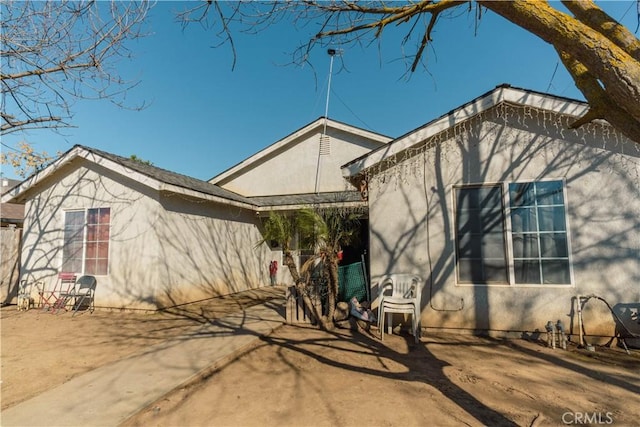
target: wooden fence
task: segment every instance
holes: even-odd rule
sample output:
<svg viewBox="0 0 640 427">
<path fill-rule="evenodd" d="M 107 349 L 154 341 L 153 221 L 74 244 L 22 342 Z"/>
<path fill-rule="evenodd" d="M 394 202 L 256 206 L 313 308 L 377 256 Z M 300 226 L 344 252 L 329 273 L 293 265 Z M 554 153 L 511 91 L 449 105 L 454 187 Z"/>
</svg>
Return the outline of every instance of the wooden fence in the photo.
<svg viewBox="0 0 640 427">
<path fill-rule="evenodd" d="M 1 227 L 0 233 L 0 301 L 3 305 L 12 303 L 17 294 L 19 280 L 20 256 L 21 229 L 13 227 Z"/>
<path fill-rule="evenodd" d="M 286 320 L 287 324 L 314 324 L 315 322 L 309 309 L 305 305 L 302 296 L 298 294 L 295 286 L 289 286 L 286 290 L 285 297 L 286 295 Z"/>
</svg>

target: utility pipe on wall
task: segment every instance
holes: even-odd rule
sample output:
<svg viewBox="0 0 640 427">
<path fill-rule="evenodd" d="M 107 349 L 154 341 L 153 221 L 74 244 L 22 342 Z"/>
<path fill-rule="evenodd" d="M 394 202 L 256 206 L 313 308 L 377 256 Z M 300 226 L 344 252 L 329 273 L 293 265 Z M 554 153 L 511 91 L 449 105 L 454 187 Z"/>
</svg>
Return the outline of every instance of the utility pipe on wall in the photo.
<svg viewBox="0 0 640 427">
<path fill-rule="evenodd" d="M 577 295 L 576 297 L 577 307 L 578 320 L 579 334 L 579 345 L 584 348 L 584 341 L 582 324 L 582 312 L 581 299 L 582 299 L 581 295 Z"/>
</svg>

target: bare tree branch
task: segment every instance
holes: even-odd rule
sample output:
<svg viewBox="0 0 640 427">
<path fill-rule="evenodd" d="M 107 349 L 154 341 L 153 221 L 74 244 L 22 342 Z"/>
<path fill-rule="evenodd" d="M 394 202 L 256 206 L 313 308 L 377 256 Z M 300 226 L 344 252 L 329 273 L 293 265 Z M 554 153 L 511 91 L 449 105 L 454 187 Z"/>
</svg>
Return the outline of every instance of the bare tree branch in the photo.
<svg viewBox="0 0 640 427">
<path fill-rule="evenodd" d="M 482 17 L 482 7 L 495 13 L 553 46 L 591 107 L 590 112 L 574 124 L 579 125 L 602 117 L 631 139 L 640 143 L 640 42 L 634 34 L 604 12 L 592 0 L 562 1 L 573 16 L 559 9 L 557 5 L 538 0 L 512 0 L 508 1 L 476 0 L 476 22 Z M 472 13 L 472 1 L 443 0 L 439 1 L 426 0 L 401 2 L 331 0 L 333 1 L 307 0 L 301 2 L 268 2 L 270 9 L 261 9 L 265 3 L 234 3 L 234 24 L 241 29 L 259 30 L 254 22 L 267 26 L 276 23 L 285 11 L 289 19 L 297 25 L 316 25 L 320 30 L 310 34 L 309 39 L 293 53 L 298 62 L 305 62 L 314 47 L 359 45 L 365 47 L 374 40 L 379 40 L 391 24 L 394 31 L 405 32 L 401 42 L 402 55 L 407 61 L 408 71 L 415 72 L 432 38 L 432 32 L 436 25 L 445 25 L 440 18 L 445 12 L 452 17 L 464 3 L 469 5 L 467 13 Z M 225 24 L 223 32 L 231 38 L 229 16 L 219 17 Z M 419 36 L 413 33 L 416 28 L 424 28 Z M 411 43 L 415 43 L 415 50 L 404 49 Z"/>
<path fill-rule="evenodd" d="M 78 99 L 107 99 L 120 105 L 123 100 L 119 97 L 136 84 L 123 78 L 115 68 L 117 62 L 130 56 L 126 43 L 141 36 L 141 26 L 151 5 L 149 2 L 101 2 L 51 1 L 43 2 L 21 1 L 6 1 L 1 3 L 2 17 L 2 29 L 0 36 L 2 73 L 0 77 L 3 100 L 1 133 L 16 132 L 33 126 L 57 128 L 68 126 L 73 103 Z"/>
<path fill-rule="evenodd" d="M 70 127 L 74 102 L 80 99 L 106 99 L 122 107 L 128 107 L 124 102 L 124 94 L 136 85 L 138 81 L 129 81 L 117 71 L 118 62 L 131 56 L 126 43 L 142 36 L 142 26 L 147 13 L 152 5 L 149 1 L 133 2 L 115 1 L 109 2 L 64 0 L 60 1 L 28 1 L 9 0 L 0 2 L 2 21 L 0 35 L 0 87 L 2 97 L 0 135 L 38 129 L 58 129 Z M 27 142 L 22 141 L 19 147 L 11 147 L 17 154 L 12 152 L 2 156 L 3 163 L 9 163 L 20 173 L 30 172 L 24 165 L 37 166 L 37 161 L 49 159 L 47 155 L 38 155 Z"/>
</svg>

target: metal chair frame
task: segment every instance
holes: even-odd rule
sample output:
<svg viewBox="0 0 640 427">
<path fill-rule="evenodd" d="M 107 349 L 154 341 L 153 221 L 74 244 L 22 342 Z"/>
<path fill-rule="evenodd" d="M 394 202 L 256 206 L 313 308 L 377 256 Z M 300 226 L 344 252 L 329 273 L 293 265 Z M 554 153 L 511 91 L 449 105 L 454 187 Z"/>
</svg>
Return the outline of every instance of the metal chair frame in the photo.
<svg viewBox="0 0 640 427">
<path fill-rule="evenodd" d="M 72 299 L 73 303 L 72 307 L 73 311 L 72 317 L 75 316 L 85 300 L 88 299 L 89 303 L 87 308 L 91 313 L 94 311 L 95 307 L 94 303 L 95 291 L 97 285 L 97 281 L 95 277 L 90 275 L 82 275 L 75 283 L 72 289 L 69 290 L 65 293 L 61 294 L 61 297 L 66 298 L 67 302 Z"/>
<path fill-rule="evenodd" d="M 62 310 L 67 311 L 68 296 L 66 296 L 75 285 L 76 277 L 74 273 L 64 273 L 59 273 L 58 278 L 52 289 L 48 291 L 44 290 L 39 291 L 43 311 L 49 311 L 52 315 L 57 311 Z"/>
</svg>

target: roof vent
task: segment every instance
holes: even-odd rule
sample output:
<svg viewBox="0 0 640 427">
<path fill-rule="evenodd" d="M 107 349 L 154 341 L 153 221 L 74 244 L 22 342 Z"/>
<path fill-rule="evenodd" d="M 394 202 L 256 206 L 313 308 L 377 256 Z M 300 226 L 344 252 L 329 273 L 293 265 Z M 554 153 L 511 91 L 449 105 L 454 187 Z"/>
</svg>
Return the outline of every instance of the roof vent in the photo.
<svg viewBox="0 0 640 427">
<path fill-rule="evenodd" d="M 330 138 L 328 135 L 321 135 L 320 138 L 320 155 L 330 155 L 331 151 L 331 147 Z"/>
</svg>

